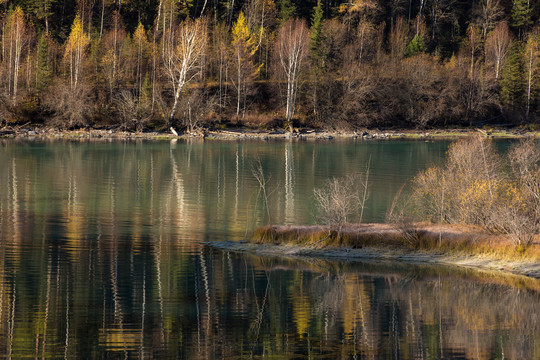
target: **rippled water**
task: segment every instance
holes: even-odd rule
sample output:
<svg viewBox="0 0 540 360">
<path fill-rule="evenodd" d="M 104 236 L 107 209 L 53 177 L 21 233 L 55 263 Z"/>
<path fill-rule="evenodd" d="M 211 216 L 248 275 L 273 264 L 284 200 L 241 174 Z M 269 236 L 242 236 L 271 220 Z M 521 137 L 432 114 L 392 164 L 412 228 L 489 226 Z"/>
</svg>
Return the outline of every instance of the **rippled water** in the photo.
<svg viewBox="0 0 540 360">
<path fill-rule="evenodd" d="M 177 142 L 27 143 L 0 141 L 0 355 L 15 357 L 82 358 L 289 358 L 338 359 L 361 358 L 391 359 L 456 358 L 487 359 L 497 358 L 540 359 L 540 282 L 533 280 L 450 268 L 384 263 L 347 264 L 313 260 L 286 260 L 225 252 L 206 247 L 203 242 L 241 239 L 256 226 L 268 223 L 267 213 L 251 170 L 259 160 L 269 180 L 271 222 L 313 224 L 313 189 L 330 177 L 364 171 L 369 161 L 371 189 L 365 221 L 381 221 L 396 191 L 421 169 L 440 161 L 449 143 L 441 142 L 283 142 L 275 143 Z"/>
</svg>

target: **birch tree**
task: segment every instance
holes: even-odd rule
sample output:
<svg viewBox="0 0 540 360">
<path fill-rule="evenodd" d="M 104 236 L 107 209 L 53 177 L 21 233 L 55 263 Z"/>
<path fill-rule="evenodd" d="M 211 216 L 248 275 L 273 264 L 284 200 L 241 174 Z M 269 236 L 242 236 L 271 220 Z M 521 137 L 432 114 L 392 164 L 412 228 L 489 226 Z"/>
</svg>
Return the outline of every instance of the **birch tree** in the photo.
<svg viewBox="0 0 540 360">
<path fill-rule="evenodd" d="M 103 37 L 100 45 L 104 54 L 100 64 L 109 88 L 110 97 L 112 100 L 114 91 L 117 88 L 122 70 L 121 61 L 123 57 L 122 50 L 122 45 L 125 40 L 127 35 L 123 27 L 119 13 L 115 11 L 112 16 L 112 27 Z"/>
<path fill-rule="evenodd" d="M 86 49 L 90 42 L 90 40 L 83 30 L 83 26 L 80 17 L 77 15 L 71 28 L 71 32 L 67 41 L 64 58 L 69 63 L 70 75 L 70 86 L 72 91 L 76 89 L 78 84 L 84 58 Z"/>
<path fill-rule="evenodd" d="M 290 19 L 284 23 L 279 31 L 276 42 L 276 53 L 279 63 L 279 67 L 285 78 L 287 86 L 286 95 L 286 120 L 289 131 L 293 132 L 293 125 L 292 121 L 295 113 L 298 86 L 304 63 L 307 57 L 309 49 L 308 50 L 309 31 L 304 21 L 299 19 Z"/>
<path fill-rule="evenodd" d="M 538 79 L 539 74 L 540 56 L 540 27 L 536 27 L 529 35 L 525 48 L 524 55 L 524 59 L 526 82 L 526 117 L 529 117 L 531 101 L 531 96 L 533 87 Z"/>
<path fill-rule="evenodd" d="M 260 68 L 253 65 L 253 58 L 257 48 L 255 43 L 255 39 L 250 32 L 243 12 L 240 12 L 238 19 L 232 30 L 232 47 L 233 55 L 232 57 L 234 65 L 235 77 L 233 83 L 237 93 L 236 119 L 238 123 L 241 106 L 242 108 L 242 120 L 245 114 L 248 87 L 253 81 Z"/>
<path fill-rule="evenodd" d="M 172 39 L 175 43 L 171 46 L 167 47 L 164 56 L 164 70 L 168 77 L 173 93 L 173 104 L 169 112 L 167 119 L 169 125 L 176 115 L 180 98 L 187 85 L 197 77 L 202 70 L 201 59 L 205 51 L 207 39 L 207 26 L 205 20 L 186 20 L 179 26 L 175 35 Z"/>
<path fill-rule="evenodd" d="M 15 100 L 18 92 L 19 74 L 21 66 L 21 60 L 28 43 L 29 29 L 24 17 L 24 13 L 20 6 L 9 14 L 6 27 L 3 38 L 3 47 L 5 48 L 4 61 L 7 65 L 8 92 L 13 98 Z"/>
<path fill-rule="evenodd" d="M 486 41 L 486 56 L 489 61 L 493 63 L 494 68 L 495 72 L 495 78 L 498 79 L 499 77 L 500 70 L 504 64 L 505 59 L 511 42 L 511 37 L 508 26 L 506 22 L 499 22 L 495 27 L 493 31 L 488 34 Z"/>
<path fill-rule="evenodd" d="M 474 10 L 477 16 L 476 21 L 479 25 L 481 29 L 482 39 L 486 39 L 488 32 L 494 27 L 496 23 L 504 14 L 503 8 L 500 3 L 500 0 L 481 0 L 476 6 Z"/>
<path fill-rule="evenodd" d="M 136 66 L 136 80 L 137 90 L 140 99 L 142 91 L 142 87 L 144 78 L 143 73 L 144 69 L 145 55 L 149 46 L 145 30 L 143 25 L 140 22 L 133 35 L 133 40 L 136 50 L 137 63 Z"/>
</svg>

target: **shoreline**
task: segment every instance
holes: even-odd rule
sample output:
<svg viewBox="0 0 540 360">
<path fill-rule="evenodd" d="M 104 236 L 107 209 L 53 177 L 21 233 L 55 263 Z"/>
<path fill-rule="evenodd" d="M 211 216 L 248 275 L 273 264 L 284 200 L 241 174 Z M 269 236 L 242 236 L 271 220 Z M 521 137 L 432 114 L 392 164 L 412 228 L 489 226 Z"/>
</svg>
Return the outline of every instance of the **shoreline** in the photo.
<svg viewBox="0 0 540 360">
<path fill-rule="evenodd" d="M 426 140 L 449 140 L 480 135 L 496 139 L 516 139 L 531 138 L 540 139 L 540 131 L 526 131 L 519 129 L 490 130 L 461 128 L 449 129 L 419 130 L 411 129 L 385 130 L 330 131 L 314 129 L 296 129 L 293 134 L 280 130 L 262 130 L 246 128 L 228 129 L 202 129 L 192 133 L 186 132 L 176 135 L 172 131 L 134 132 L 115 129 L 92 129 L 62 130 L 40 126 L 0 127 L 0 139 L 33 140 L 133 140 L 163 141 L 196 139 L 233 141 L 252 140 L 260 141 L 281 140 Z"/>
<path fill-rule="evenodd" d="M 540 263 L 535 252 L 528 258 L 524 255 L 515 257 L 511 256 L 505 257 L 483 251 L 480 244 L 491 243 L 495 241 L 500 241 L 500 237 L 487 234 L 475 228 L 467 227 L 461 232 L 457 226 L 421 225 L 422 236 L 435 238 L 442 237 L 443 247 L 421 247 L 415 248 L 396 245 L 400 235 L 398 230 L 387 224 L 363 224 L 354 225 L 352 229 L 344 230 L 344 234 L 356 236 L 356 243 L 350 244 L 321 244 L 317 237 L 324 227 L 320 226 L 273 226 L 271 231 L 275 233 L 275 238 L 270 240 L 264 238 L 265 227 L 257 229 L 253 238 L 247 241 L 237 242 L 230 241 L 205 243 L 209 246 L 223 250 L 249 253 L 265 256 L 275 256 L 289 258 L 315 258 L 342 261 L 396 261 L 402 263 L 441 265 L 447 265 L 491 271 L 540 279 Z M 478 252 L 474 253 L 467 252 L 459 248 L 463 241 L 479 245 Z M 538 240 L 531 246 L 537 248 L 532 251 L 536 251 L 540 246 Z M 449 249 L 448 244 L 454 242 L 456 249 Z M 394 243 L 385 240 L 391 238 Z"/>
<path fill-rule="evenodd" d="M 511 275 L 525 276 L 531 278 L 540 280 L 540 265 L 533 262 L 506 261 L 497 263 L 488 257 L 484 258 L 455 255 L 446 255 L 431 253 L 416 253 L 404 250 L 392 249 L 366 248 L 359 249 L 332 247 L 321 249 L 310 249 L 306 246 L 292 245 L 257 244 L 245 242 L 221 241 L 223 242 L 206 242 L 205 244 L 213 248 L 222 250 L 249 253 L 260 256 L 268 256 L 299 259 L 314 258 L 327 260 L 360 262 L 367 261 L 396 261 L 400 263 L 441 265 L 495 272 Z"/>
</svg>

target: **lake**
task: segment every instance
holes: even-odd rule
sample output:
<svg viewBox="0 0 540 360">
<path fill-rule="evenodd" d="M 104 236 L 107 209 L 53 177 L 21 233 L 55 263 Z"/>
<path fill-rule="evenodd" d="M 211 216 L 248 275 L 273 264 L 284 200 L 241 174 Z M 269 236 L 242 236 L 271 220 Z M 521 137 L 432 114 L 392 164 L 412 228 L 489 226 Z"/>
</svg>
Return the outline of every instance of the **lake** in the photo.
<svg viewBox="0 0 540 360">
<path fill-rule="evenodd" d="M 165 142 L 21 142 L 0 140 L 0 356 L 18 358 L 158 358 L 213 359 L 261 358 L 284 359 L 540 359 L 540 280 L 451 267 L 379 262 L 351 263 L 306 259 L 282 259 L 221 251 L 206 245 L 209 241 L 242 240 L 257 226 L 268 224 L 314 224 L 313 190 L 330 178 L 369 170 L 370 190 L 363 221 L 381 222 L 397 191 L 421 170 L 441 162 L 449 143 L 416 141 L 228 142 L 211 141 Z M 268 210 L 252 170 L 260 164 L 264 170 L 269 201 Z"/>
</svg>

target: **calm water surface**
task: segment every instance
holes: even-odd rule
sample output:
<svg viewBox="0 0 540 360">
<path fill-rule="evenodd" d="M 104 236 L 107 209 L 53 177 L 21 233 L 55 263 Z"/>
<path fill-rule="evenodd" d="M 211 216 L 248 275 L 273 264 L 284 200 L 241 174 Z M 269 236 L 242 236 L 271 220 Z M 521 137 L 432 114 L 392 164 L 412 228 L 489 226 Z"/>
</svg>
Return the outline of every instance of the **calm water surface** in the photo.
<svg viewBox="0 0 540 360">
<path fill-rule="evenodd" d="M 318 260 L 286 260 L 224 252 L 203 245 L 206 241 L 241 240 L 256 226 L 268 223 L 267 214 L 251 169 L 260 160 L 269 181 L 270 213 L 272 223 L 313 224 L 313 190 L 330 177 L 364 171 L 370 161 L 370 195 L 364 221 L 381 221 L 397 190 L 420 170 L 440 162 L 448 142 L 320 142 L 238 143 L 212 142 L 144 143 L 126 142 L 74 143 L 28 143 L 0 141 L 0 355 L 5 357 L 62 358 L 163 358 L 210 359 L 230 358 L 315 359 L 540 359 L 540 283 L 534 280 L 447 268 L 386 263 L 337 263 Z"/>
</svg>

